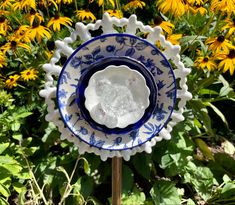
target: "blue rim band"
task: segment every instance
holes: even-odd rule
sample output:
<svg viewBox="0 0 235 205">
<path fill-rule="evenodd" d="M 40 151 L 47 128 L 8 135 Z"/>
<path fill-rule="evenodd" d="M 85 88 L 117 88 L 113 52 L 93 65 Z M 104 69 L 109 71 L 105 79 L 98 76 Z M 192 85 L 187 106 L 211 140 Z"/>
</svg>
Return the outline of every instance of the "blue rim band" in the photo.
<svg viewBox="0 0 235 205">
<path fill-rule="evenodd" d="M 137 129 L 143 125 L 151 116 L 156 106 L 157 91 L 157 87 L 155 83 L 152 75 L 143 64 L 139 62 L 128 57 L 120 56 L 118 57 L 106 58 L 99 61 L 84 69 L 85 70 L 80 78 L 77 88 L 77 97 L 76 101 L 81 112 L 85 120 L 95 129 L 103 132 L 107 134 L 123 134 Z M 125 65 L 141 73 L 144 77 L 147 85 L 150 90 L 150 94 L 149 98 L 150 104 L 145 111 L 144 115 L 139 121 L 124 128 L 114 128 L 112 129 L 108 128 L 104 125 L 99 124 L 94 121 L 91 117 L 89 111 L 85 107 L 85 98 L 84 94 L 85 90 L 88 85 L 91 76 L 96 72 L 104 69 L 110 65 L 116 65 L 114 66 Z"/>
</svg>

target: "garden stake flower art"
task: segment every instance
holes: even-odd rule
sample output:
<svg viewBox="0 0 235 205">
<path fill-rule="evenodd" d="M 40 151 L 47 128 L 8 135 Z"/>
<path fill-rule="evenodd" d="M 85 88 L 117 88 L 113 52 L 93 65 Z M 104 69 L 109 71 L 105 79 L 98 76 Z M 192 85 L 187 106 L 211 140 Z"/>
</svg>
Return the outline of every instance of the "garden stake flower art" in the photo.
<svg viewBox="0 0 235 205">
<path fill-rule="evenodd" d="M 172 129 L 176 124 L 184 119 L 183 112 L 186 101 L 192 98 L 186 83 L 186 77 L 190 71 L 180 60 L 180 47 L 172 45 L 161 33 L 162 29 L 158 26 L 153 28 L 138 21 L 136 16 L 132 15 L 129 19 L 112 17 L 106 12 L 101 20 L 85 25 L 80 22 L 76 24 L 76 28 L 69 37 L 55 42 L 57 48 L 50 62 L 43 66 L 46 72 L 46 78 L 45 89 L 41 90 L 40 95 L 44 97 L 48 106 L 46 120 L 54 123 L 61 133 L 61 138 L 73 142 L 79 149 L 80 154 L 87 152 L 100 155 L 101 159 L 114 158 L 113 167 L 121 162 L 116 159 L 121 158 L 128 161 L 135 153 L 144 151 L 150 153 L 155 143 L 163 139 L 170 140 Z M 77 41 L 77 36 L 83 42 L 82 46 L 73 48 L 73 43 Z M 90 31 L 97 31 L 101 27 L 102 35 L 93 37 Z M 67 60 L 62 68 L 59 64 L 61 56 L 66 56 Z M 165 52 L 161 52 L 155 45 L 158 41 Z M 119 177 L 120 166 L 116 166 L 116 177 Z M 119 33 L 120 29 L 124 33 Z"/>
</svg>

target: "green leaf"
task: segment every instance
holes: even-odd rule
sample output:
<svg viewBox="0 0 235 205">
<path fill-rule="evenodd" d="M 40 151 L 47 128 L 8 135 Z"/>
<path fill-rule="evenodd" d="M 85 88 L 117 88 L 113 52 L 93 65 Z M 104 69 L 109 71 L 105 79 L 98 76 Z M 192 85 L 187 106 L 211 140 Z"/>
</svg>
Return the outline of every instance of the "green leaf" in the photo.
<svg viewBox="0 0 235 205">
<path fill-rule="evenodd" d="M 229 155 L 225 153 L 216 153 L 214 154 L 215 162 L 226 170 L 226 172 L 229 172 L 232 176 L 235 172 L 235 162 L 234 158 Z"/>
<path fill-rule="evenodd" d="M 218 95 L 219 93 L 213 90 L 209 89 L 200 89 L 199 92 L 200 95 Z"/>
<path fill-rule="evenodd" d="M 203 123 L 204 127 L 205 127 L 207 132 L 213 136 L 214 136 L 214 133 L 211 126 L 211 119 L 209 115 L 208 116 L 208 111 L 206 107 L 202 101 L 200 100 L 192 100 L 190 101 L 189 102 L 189 103 L 193 111 L 193 113 L 198 120 Z"/>
<path fill-rule="evenodd" d="M 231 181 L 230 177 L 226 174 L 223 176 L 223 181 L 226 183 Z"/>
<path fill-rule="evenodd" d="M 80 160 L 83 160 L 83 168 L 86 174 L 89 174 L 90 172 L 90 167 L 88 161 L 83 157 L 84 158 L 80 158 Z"/>
<path fill-rule="evenodd" d="M 196 85 L 197 86 L 197 90 L 195 90 L 199 92 L 201 89 L 204 89 L 211 85 L 215 82 L 216 77 L 215 75 L 211 75 L 207 78 L 202 78 L 202 80 L 199 80 Z"/>
<path fill-rule="evenodd" d="M 94 189 L 94 182 L 92 177 L 84 176 L 85 177 L 81 177 L 81 191 L 80 189 L 81 194 L 85 197 L 87 197 L 91 195 Z"/>
<path fill-rule="evenodd" d="M 16 164 L 2 164 L 2 168 L 3 167 L 8 170 L 10 174 L 14 175 L 12 176 L 17 176 L 22 169 L 22 167 L 20 165 Z"/>
<path fill-rule="evenodd" d="M 235 183 L 229 182 L 227 184 L 226 183 L 222 189 L 221 193 L 223 197 L 224 198 L 228 198 L 234 196 L 235 190 Z"/>
<path fill-rule="evenodd" d="M 19 193 L 26 192 L 27 190 L 27 188 L 22 184 L 18 182 L 16 182 L 12 184 L 13 187 L 16 192 Z"/>
<path fill-rule="evenodd" d="M 0 205 L 9 205 L 9 202 L 8 204 L 7 200 L 0 196 Z"/>
<path fill-rule="evenodd" d="M 27 156 L 31 156 L 40 148 L 38 147 L 31 147 L 29 148 L 25 148 L 24 151 Z"/>
<path fill-rule="evenodd" d="M 221 111 L 215 106 L 211 103 L 209 102 L 207 102 L 203 103 L 207 106 L 211 107 L 214 111 L 221 119 L 225 124 L 227 127 L 228 129 L 228 126 L 229 128 L 228 123 L 225 117 Z"/>
<path fill-rule="evenodd" d="M 29 145 L 32 141 L 32 137 L 28 137 L 24 139 L 23 139 L 21 143 L 22 148 L 23 147 L 25 147 L 29 146 Z"/>
<path fill-rule="evenodd" d="M 213 177 L 213 174 L 209 168 L 207 167 L 197 165 L 191 161 L 189 161 L 187 165 L 185 167 L 185 174 L 183 175 L 184 179 L 184 182 L 187 183 L 192 184 L 193 187 L 200 196 L 205 200 L 207 200 L 211 195 L 211 190 L 214 184 L 219 185 Z"/>
<path fill-rule="evenodd" d="M 0 183 L 0 194 L 4 196 L 5 197 L 9 197 L 10 195 L 10 191 L 9 190 L 4 184 Z"/>
<path fill-rule="evenodd" d="M 18 119 L 25 118 L 33 114 L 32 112 L 24 112 L 19 114 L 15 116 L 14 115 L 14 119 Z"/>
<path fill-rule="evenodd" d="M 185 66 L 190 67 L 192 67 L 194 64 L 193 60 L 187 56 L 183 56 L 182 60 Z"/>
<path fill-rule="evenodd" d="M 1 172 L 0 176 L 0 180 L 2 183 L 13 174 L 7 169 L 3 166 L 0 166 L 0 174 Z"/>
<path fill-rule="evenodd" d="M 134 178 L 132 170 L 127 166 L 123 164 L 122 173 L 122 189 L 123 193 L 127 193 L 128 191 L 132 189 L 134 181 Z"/>
<path fill-rule="evenodd" d="M 180 204 L 181 200 L 176 187 L 174 183 L 169 181 L 165 181 L 161 180 L 163 181 L 157 181 L 154 185 L 152 189 L 150 190 L 150 194 L 155 204 L 156 205 Z"/>
<path fill-rule="evenodd" d="M 214 159 L 213 155 L 211 151 L 208 147 L 206 143 L 201 139 L 200 138 L 196 138 L 195 141 L 195 142 L 203 154 L 203 155 L 209 159 L 214 160 Z"/>
<path fill-rule="evenodd" d="M 80 192 L 81 188 L 81 182 L 80 177 L 74 185 L 73 183 L 73 203 L 76 204 L 84 204 L 84 199 Z"/>
<path fill-rule="evenodd" d="M 183 174 L 184 168 L 185 166 L 188 162 L 188 157 L 191 157 L 193 152 L 193 146 L 192 142 L 188 140 L 179 134 L 176 133 L 174 136 L 176 136 L 175 141 L 169 141 L 167 147 L 165 147 L 165 154 L 162 154 L 162 155 L 160 163 L 160 167 L 163 169 L 165 169 L 165 172 L 166 176 L 175 176 L 179 174 Z"/>
<path fill-rule="evenodd" d="M 0 154 L 2 154 L 7 148 L 10 144 L 11 143 L 1 143 L 0 146 Z"/>
<path fill-rule="evenodd" d="M 189 198 L 187 201 L 187 205 L 195 205 L 195 202 L 191 199 Z"/>
<path fill-rule="evenodd" d="M 22 140 L 23 135 L 20 133 L 14 133 L 12 136 L 12 138 L 17 140 L 20 141 Z"/>
<path fill-rule="evenodd" d="M 0 156 L 0 164 L 18 164 L 18 163 L 14 158 L 7 155 L 5 156 Z"/>
<path fill-rule="evenodd" d="M 231 92 L 233 92 L 233 90 L 230 86 L 228 82 L 226 81 L 222 75 L 219 76 L 219 80 L 223 85 L 223 86 L 220 91 L 220 95 L 221 97 L 226 96 Z"/>
<path fill-rule="evenodd" d="M 137 154 L 139 155 L 135 155 L 132 160 L 134 166 L 138 174 L 139 174 L 143 177 L 147 179 L 151 178 L 150 177 L 150 168 L 151 160 L 150 155 L 142 154 Z"/>
<path fill-rule="evenodd" d="M 19 122 L 15 122 L 11 124 L 11 130 L 14 131 L 18 131 L 20 128 L 21 124 Z"/>
<path fill-rule="evenodd" d="M 143 205 L 145 201 L 145 194 L 142 192 L 141 192 L 135 188 L 131 194 L 129 195 L 123 194 L 122 197 L 122 205 L 135 205 L 133 204 Z"/>
</svg>

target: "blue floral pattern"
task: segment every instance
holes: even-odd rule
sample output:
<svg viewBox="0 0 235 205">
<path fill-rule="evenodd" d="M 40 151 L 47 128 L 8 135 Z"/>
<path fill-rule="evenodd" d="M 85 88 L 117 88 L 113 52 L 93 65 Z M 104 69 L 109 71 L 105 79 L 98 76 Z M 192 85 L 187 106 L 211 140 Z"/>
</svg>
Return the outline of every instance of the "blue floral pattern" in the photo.
<svg viewBox="0 0 235 205">
<path fill-rule="evenodd" d="M 124 150 L 139 146 L 148 141 L 153 137 L 157 135 L 166 124 L 170 118 L 171 114 L 173 110 L 176 97 L 176 83 L 172 69 L 169 63 L 160 51 L 154 46 L 142 39 L 128 34 L 107 34 L 94 38 L 78 48 L 71 56 L 63 68 L 58 81 L 57 99 L 61 116 L 67 126 L 73 133 L 78 138 L 91 146 L 107 150 Z M 118 135 L 112 134 L 108 135 L 94 129 L 83 119 L 76 103 L 74 103 L 74 96 L 78 82 L 83 71 L 90 65 L 105 58 L 116 56 L 126 56 L 139 61 L 152 73 L 155 82 L 158 88 L 158 96 L 155 109 L 150 119 L 142 126 L 138 130 L 134 130 L 129 133 Z"/>
</svg>

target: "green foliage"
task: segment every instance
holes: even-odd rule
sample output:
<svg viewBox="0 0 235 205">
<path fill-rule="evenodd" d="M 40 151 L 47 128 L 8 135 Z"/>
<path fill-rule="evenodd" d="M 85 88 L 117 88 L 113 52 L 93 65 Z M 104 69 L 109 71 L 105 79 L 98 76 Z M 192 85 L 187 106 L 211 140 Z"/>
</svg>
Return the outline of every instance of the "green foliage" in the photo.
<svg viewBox="0 0 235 205">
<path fill-rule="evenodd" d="M 174 183 L 169 181 L 157 181 L 153 186 L 153 187 L 150 191 L 150 193 L 154 202 L 155 205 L 175 204 L 180 204 L 181 198 Z"/>
</svg>

